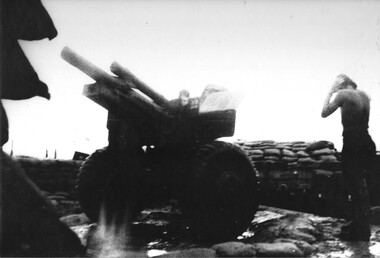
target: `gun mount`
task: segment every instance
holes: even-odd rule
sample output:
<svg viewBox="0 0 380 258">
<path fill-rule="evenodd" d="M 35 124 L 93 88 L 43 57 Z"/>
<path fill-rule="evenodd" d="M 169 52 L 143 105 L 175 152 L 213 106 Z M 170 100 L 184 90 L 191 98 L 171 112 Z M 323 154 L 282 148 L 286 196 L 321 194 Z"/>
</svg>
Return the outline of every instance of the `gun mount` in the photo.
<svg viewBox="0 0 380 258">
<path fill-rule="evenodd" d="M 214 108 L 200 112 L 199 103 L 207 103 L 207 98 L 221 92 L 208 91 L 200 98 L 193 98 L 187 106 L 180 105 L 178 100 L 169 101 L 139 79 L 128 70 L 116 62 L 112 63 L 110 69 L 114 75 L 108 74 L 66 46 L 61 53 L 62 58 L 96 81 L 92 84 L 85 85 L 83 91 L 84 95 L 108 110 L 108 115 L 109 145 L 89 156 L 81 168 L 78 178 L 78 190 L 81 206 L 91 219 L 98 220 L 103 206 L 109 220 L 124 220 L 126 216 L 131 219 L 141 210 L 142 205 L 151 204 L 161 197 L 178 199 L 184 212 L 184 217 L 191 232 L 195 237 L 218 239 L 235 237 L 243 232 L 252 220 L 258 206 L 256 173 L 248 158 L 240 148 L 228 142 L 216 141 L 221 137 L 234 135 L 236 110 L 227 106 L 221 109 L 215 99 L 211 100 Z"/>
</svg>

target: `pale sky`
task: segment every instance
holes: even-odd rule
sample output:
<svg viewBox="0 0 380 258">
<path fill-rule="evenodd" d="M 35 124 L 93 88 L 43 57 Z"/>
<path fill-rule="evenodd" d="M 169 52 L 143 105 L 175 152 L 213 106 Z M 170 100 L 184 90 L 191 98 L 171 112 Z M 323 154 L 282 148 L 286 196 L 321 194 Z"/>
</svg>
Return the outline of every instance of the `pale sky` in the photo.
<svg viewBox="0 0 380 258">
<path fill-rule="evenodd" d="M 342 143 L 341 134 L 340 111 L 323 120 L 320 115 L 324 99 L 336 76 L 344 72 L 372 97 L 370 125 L 370 133 L 380 150 L 380 43 L 380 1 L 303 1 L 299 0 L 281 1 L 196 0 L 189 1 L 159 0 L 134 0 L 83 1 L 77 0 L 42 0 L 58 30 L 58 37 L 50 41 L 21 42 L 22 47 L 43 82 L 48 84 L 52 98 L 49 102 L 39 97 L 21 101 L 3 101 L 10 121 L 10 140 L 4 149 L 9 152 L 13 140 L 14 153 L 43 157 L 47 148 L 52 158 L 55 148 L 59 158 L 71 158 L 76 150 L 90 153 L 107 145 L 106 110 L 81 95 L 83 84 L 92 83 L 91 79 L 61 59 L 60 53 L 64 46 L 68 46 L 108 72 L 112 61 L 117 61 L 169 99 L 175 98 L 180 90 L 186 88 L 195 96 L 199 96 L 207 84 L 215 84 L 223 86 L 233 91 L 243 91 L 245 96 L 237 111 L 235 137 L 250 140 L 301 141 L 331 140 L 340 151 Z"/>
</svg>

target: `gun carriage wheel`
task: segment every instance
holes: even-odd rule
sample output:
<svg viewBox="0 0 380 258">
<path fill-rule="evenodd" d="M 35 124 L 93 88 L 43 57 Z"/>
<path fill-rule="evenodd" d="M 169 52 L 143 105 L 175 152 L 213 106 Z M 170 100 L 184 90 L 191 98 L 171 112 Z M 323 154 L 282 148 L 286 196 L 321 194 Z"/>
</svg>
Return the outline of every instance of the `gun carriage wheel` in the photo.
<svg viewBox="0 0 380 258">
<path fill-rule="evenodd" d="M 141 194 L 141 177 L 143 165 L 143 153 L 139 152 L 134 155 L 120 159 L 117 153 L 113 152 L 110 148 L 104 148 L 94 152 L 93 154 L 89 156 L 80 169 L 77 182 L 78 195 L 81 206 L 88 217 L 93 221 L 99 221 L 101 212 L 104 212 L 102 219 L 106 219 L 106 223 L 125 222 L 138 214 L 142 207 Z"/>
<path fill-rule="evenodd" d="M 244 232 L 250 224 L 258 207 L 256 174 L 253 167 L 243 151 L 233 144 L 219 141 L 214 141 L 201 147 L 196 154 L 194 166 L 194 176 L 192 182 L 192 188 L 190 199 L 190 205 L 188 213 L 190 220 L 190 228 L 196 237 L 213 240 L 231 239 L 235 238 Z"/>
</svg>

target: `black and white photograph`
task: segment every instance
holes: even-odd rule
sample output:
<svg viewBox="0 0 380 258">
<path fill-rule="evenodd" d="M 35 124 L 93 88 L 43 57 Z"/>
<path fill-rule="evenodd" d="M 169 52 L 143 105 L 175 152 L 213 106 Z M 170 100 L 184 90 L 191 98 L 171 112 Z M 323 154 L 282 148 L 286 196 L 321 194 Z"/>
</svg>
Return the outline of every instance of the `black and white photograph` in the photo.
<svg viewBox="0 0 380 258">
<path fill-rule="evenodd" d="M 380 257 L 380 2 L 373 0 L 175 0 L 1 0 L 0 125 L 1 154 L 0 165 L 0 257 L 161 257 L 310 257 L 325 258 Z"/>
</svg>

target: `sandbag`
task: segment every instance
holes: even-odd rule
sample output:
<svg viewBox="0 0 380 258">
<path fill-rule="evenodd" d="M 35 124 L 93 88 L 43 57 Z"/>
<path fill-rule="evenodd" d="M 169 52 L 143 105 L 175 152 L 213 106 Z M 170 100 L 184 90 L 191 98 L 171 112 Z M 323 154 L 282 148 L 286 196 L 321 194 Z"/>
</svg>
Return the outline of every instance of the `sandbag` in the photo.
<svg viewBox="0 0 380 258">
<path fill-rule="evenodd" d="M 248 152 L 247 150 L 247 155 L 252 155 L 261 156 L 259 155 L 264 156 L 264 151 L 260 150 L 249 150 Z"/>
<path fill-rule="evenodd" d="M 322 148 L 324 149 L 315 150 L 311 152 L 311 155 L 315 156 L 324 155 L 330 155 L 334 152 L 329 148 Z"/>
<path fill-rule="evenodd" d="M 277 149 L 265 149 L 264 152 L 265 155 L 277 156 L 277 157 L 281 156 L 281 150 Z"/>
<path fill-rule="evenodd" d="M 278 156 L 264 156 L 264 160 L 279 161 L 280 159 L 280 157 Z"/>
<path fill-rule="evenodd" d="M 297 156 L 293 151 L 285 149 L 283 149 L 282 152 L 283 155 L 289 157 L 296 157 Z"/>
<path fill-rule="evenodd" d="M 317 150 L 327 148 L 333 149 L 334 148 L 334 144 L 332 142 L 326 141 L 318 141 L 310 144 L 306 147 L 306 151 L 309 152 L 311 152 Z"/>
<path fill-rule="evenodd" d="M 318 157 L 318 161 L 319 160 L 323 162 L 336 162 L 337 160 L 337 158 L 333 155 L 322 155 Z"/>
<path fill-rule="evenodd" d="M 310 155 L 306 152 L 302 150 L 303 151 L 299 151 L 296 153 L 298 157 L 310 157 Z"/>
<path fill-rule="evenodd" d="M 306 158 L 299 158 L 299 163 L 308 164 L 315 163 L 315 162 L 312 158 L 308 157 Z"/>
<path fill-rule="evenodd" d="M 296 162 L 298 159 L 297 157 L 289 157 L 284 156 L 281 160 L 288 163 Z"/>
</svg>

